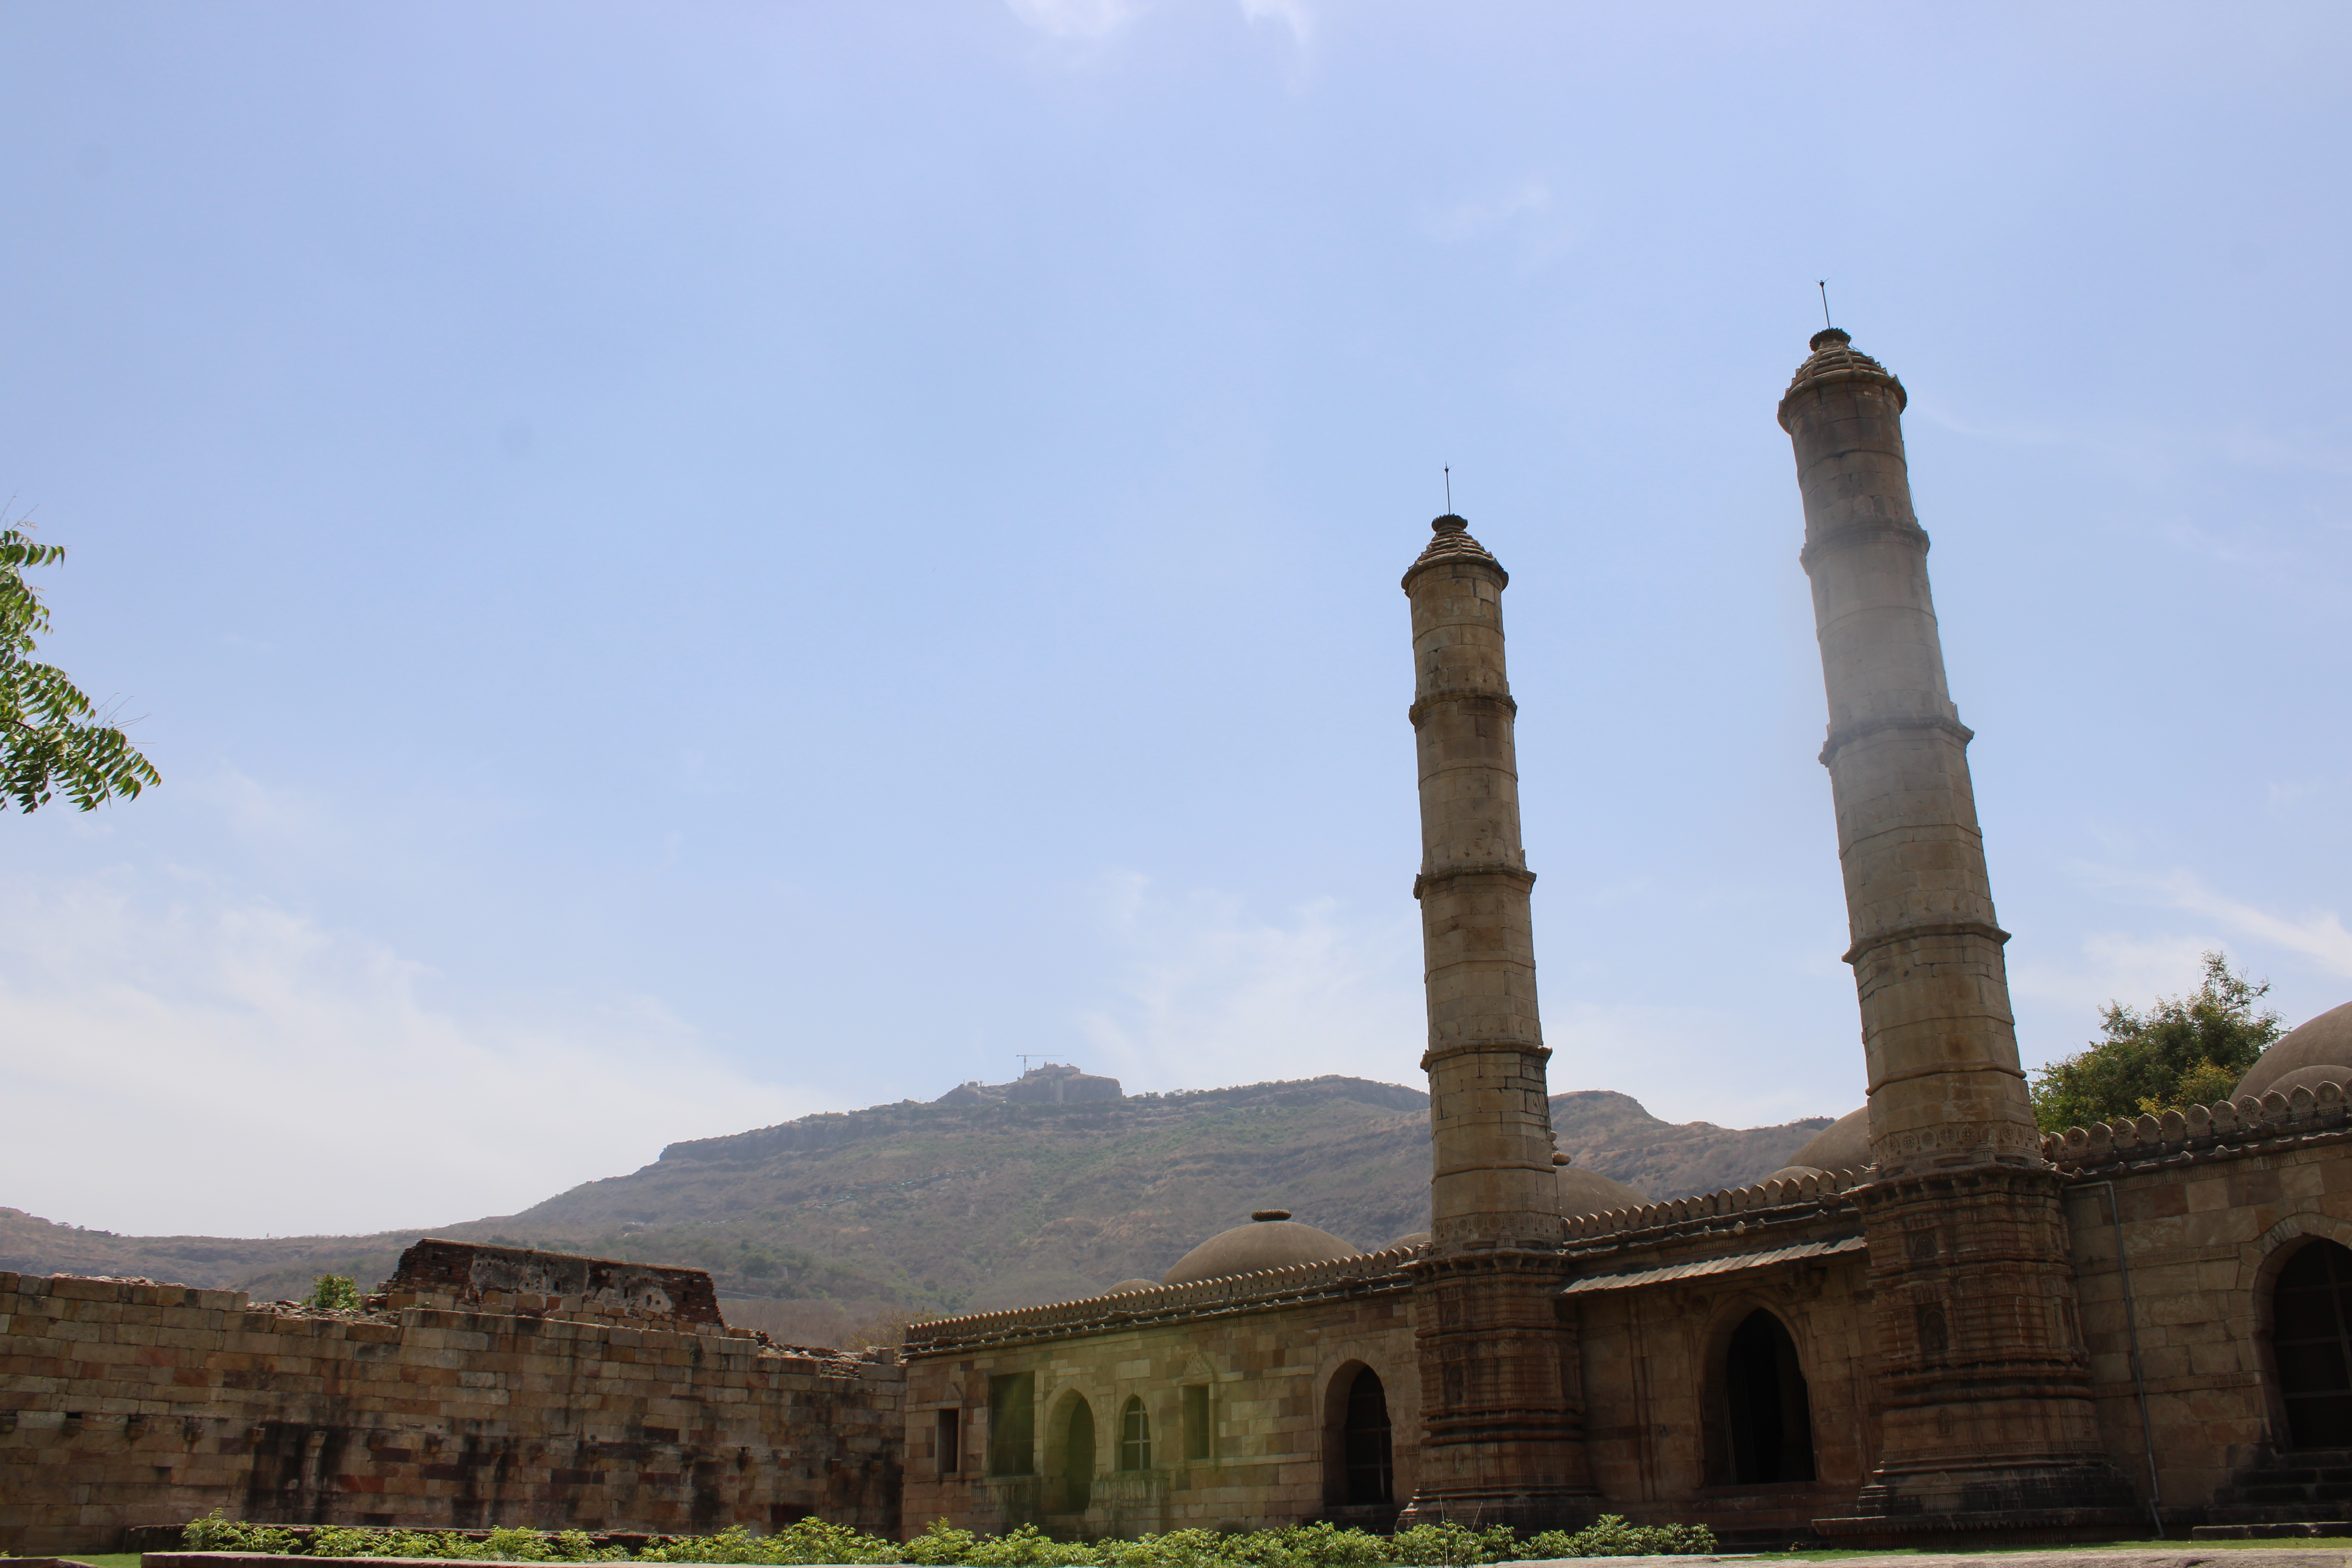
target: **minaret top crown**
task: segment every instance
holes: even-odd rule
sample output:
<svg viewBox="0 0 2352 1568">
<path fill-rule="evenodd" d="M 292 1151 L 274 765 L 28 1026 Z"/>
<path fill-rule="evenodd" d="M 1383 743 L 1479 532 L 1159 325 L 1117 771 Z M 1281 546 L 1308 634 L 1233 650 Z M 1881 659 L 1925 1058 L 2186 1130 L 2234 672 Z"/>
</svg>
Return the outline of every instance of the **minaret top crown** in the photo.
<svg viewBox="0 0 2352 1568">
<path fill-rule="evenodd" d="M 1403 584 L 1409 593 L 1412 578 L 1424 569 L 1439 564 L 1474 562 L 1491 567 L 1507 584 L 1507 574 L 1493 556 L 1467 531 L 1466 519 L 1448 511 L 1433 520 L 1433 539 L 1404 575 Z"/>
<path fill-rule="evenodd" d="M 1787 429 L 1790 402 L 1801 393 L 1840 382 L 1862 382 L 1891 388 L 1898 414 L 1907 403 L 1907 395 L 1899 381 L 1876 360 L 1852 348 L 1850 333 L 1831 326 L 1814 333 L 1809 342 L 1811 356 L 1800 366 L 1780 406 L 1780 424 Z"/>
</svg>

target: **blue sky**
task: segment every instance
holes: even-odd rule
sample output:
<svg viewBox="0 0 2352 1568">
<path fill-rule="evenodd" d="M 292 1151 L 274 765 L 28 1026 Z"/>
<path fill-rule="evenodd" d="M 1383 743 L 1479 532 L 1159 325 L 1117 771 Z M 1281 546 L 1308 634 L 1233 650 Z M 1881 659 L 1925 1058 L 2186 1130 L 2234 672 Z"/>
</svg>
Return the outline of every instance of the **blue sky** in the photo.
<svg viewBox="0 0 2352 1568">
<path fill-rule="evenodd" d="M 1744 1124 L 1849 1110 L 1863 1093 L 1791 461 L 1772 411 L 1830 290 L 1841 323 L 1906 381 L 1910 454 L 2031 1062 L 2081 1047 L 2104 1001 L 2188 989 L 2209 945 L 2268 978 L 2291 1021 L 2352 998 L 2352 754 L 2344 721 L 2352 530 L 2345 78 L 2352 15 L 2337 5 L 1423 5 L 1233 0 L 621 6 L 567 4 L 8 7 L 0 489 L 70 556 L 43 580 L 60 626 L 46 651 L 130 718 L 166 785 L 127 806 L 10 818 L 0 889 L 0 1079 L 16 1153 L 0 1202 L 115 1231 L 342 1232 L 504 1213 L 694 1137 L 1012 1076 L 1027 1051 L 1167 1089 L 1339 1071 L 1412 1083 L 1421 1036 L 1404 568 L 1454 470 L 1454 503 L 1515 575 L 1507 605 L 1553 1087 L 1623 1089 L 1665 1117 Z"/>
</svg>

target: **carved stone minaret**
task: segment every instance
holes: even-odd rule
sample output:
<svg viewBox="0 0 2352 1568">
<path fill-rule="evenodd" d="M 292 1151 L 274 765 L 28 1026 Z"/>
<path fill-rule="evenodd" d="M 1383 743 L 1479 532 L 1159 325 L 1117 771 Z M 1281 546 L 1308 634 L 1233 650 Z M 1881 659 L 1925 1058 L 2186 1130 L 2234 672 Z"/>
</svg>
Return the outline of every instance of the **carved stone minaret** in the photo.
<svg viewBox="0 0 2352 1568">
<path fill-rule="evenodd" d="M 1424 1424 L 1421 1482 L 1406 1521 L 1447 1518 L 1542 1526 L 1591 1518 L 1594 1500 L 1584 1454 L 1574 1331 L 1561 1326 L 1555 1305 L 1561 1231 L 1532 950 L 1529 872 L 1521 846 L 1514 731 L 1499 603 L 1508 574 L 1451 513 L 1434 520 L 1435 538 L 1402 579 L 1411 605 L 1417 679 L 1411 719 L 1416 733 L 1424 858 L 1413 890 L 1423 908 L 1433 1145 L 1433 1247 L 1419 1264 L 1416 1317 Z"/>
<path fill-rule="evenodd" d="M 1818 1521 L 1831 1532 L 1875 1536 L 2126 1523 L 2131 1495 L 2097 1440 L 2055 1173 L 2042 1157 L 2017 1049 L 2005 971 L 1965 751 L 1971 737 L 1949 699 L 1926 564 L 1929 540 L 1914 515 L 1899 420 L 1906 396 L 1896 379 L 1832 328 L 1817 334 L 1779 410 L 1794 446 L 1806 520 L 1801 562 L 1811 584 L 1829 707 L 1829 735 L 1820 756 L 1832 778 L 1866 1063 L 1875 1180 L 1856 1190 L 1868 1237 L 1885 1424 L 1880 1462 L 1853 1519 Z"/>
</svg>

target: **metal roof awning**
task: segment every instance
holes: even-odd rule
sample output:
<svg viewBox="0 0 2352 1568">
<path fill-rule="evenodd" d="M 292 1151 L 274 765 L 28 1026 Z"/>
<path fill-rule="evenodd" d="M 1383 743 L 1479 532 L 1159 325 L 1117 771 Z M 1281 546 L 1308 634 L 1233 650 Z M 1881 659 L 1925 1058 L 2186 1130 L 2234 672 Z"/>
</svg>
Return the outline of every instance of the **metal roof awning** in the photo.
<svg viewBox="0 0 2352 1568">
<path fill-rule="evenodd" d="M 1806 1242 L 1759 1252 L 1731 1255 L 1620 1273 L 1590 1276 L 1570 1280 L 1558 1293 L 1563 1297 L 1641 1288 L 1671 1281 L 1764 1269 L 1790 1262 L 1865 1250 L 1866 1241 L 1863 1236 L 1855 1235 L 1831 1240 Z"/>
</svg>

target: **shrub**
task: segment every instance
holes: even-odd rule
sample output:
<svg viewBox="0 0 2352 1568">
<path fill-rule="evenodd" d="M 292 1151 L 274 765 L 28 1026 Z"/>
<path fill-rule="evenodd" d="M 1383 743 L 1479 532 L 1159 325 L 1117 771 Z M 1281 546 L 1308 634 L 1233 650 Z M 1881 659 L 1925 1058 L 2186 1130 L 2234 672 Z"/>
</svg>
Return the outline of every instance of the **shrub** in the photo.
<svg viewBox="0 0 2352 1568">
<path fill-rule="evenodd" d="M 184 1548 L 188 1551 L 284 1553 L 296 1551 L 297 1539 L 290 1531 L 225 1519 L 217 1507 L 206 1515 L 187 1524 L 184 1531 Z"/>
<path fill-rule="evenodd" d="M 1230 1534 L 1202 1528 L 1087 1544 L 1055 1541 L 1029 1524 L 997 1536 L 982 1535 L 938 1521 L 904 1546 L 845 1526 L 809 1517 L 764 1537 L 738 1525 L 712 1535 L 656 1538 L 634 1560 L 646 1563 L 770 1565 L 908 1563 L 922 1568 L 1471 1568 L 1516 1560 L 1712 1552 L 1715 1540 L 1703 1525 L 1631 1525 L 1621 1516 L 1606 1515 L 1580 1531 L 1549 1531 L 1523 1540 L 1507 1525 L 1474 1531 L 1451 1521 L 1417 1525 L 1387 1537 L 1322 1522 Z M 184 1527 L 185 1549 L 346 1558 L 362 1556 L 461 1561 L 484 1559 L 532 1563 L 596 1563 L 631 1560 L 621 1548 L 596 1548 L 586 1532 L 498 1528 L 478 1542 L 457 1532 L 326 1526 L 312 1532 L 307 1543 L 291 1531 L 225 1519 L 218 1509 Z"/>
<path fill-rule="evenodd" d="M 1591 1556 L 1627 1556 L 1712 1553 L 1717 1548 L 1711 1531 L 1706 1525 L 1633 1525 L 1621 1515 L 1601 1515 L 1594 1523 L 1576 1532 L 1555 1531 L 1541 1532 L 1530 1539 L 1523 1554 L 1532 1559 Z"/>
<path fill-rule="evenodd" d="M 322 1275 L 315 1278 L 313 1287 L 303 1300 L 302 1305 L 310 1308 L 337 1310 L 359 1310 L 362 1305 L 362 1298 L 354 1279 L 349 1277 L 331 1275 Z"/>
</svg>

